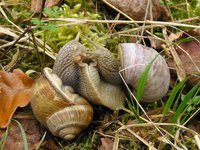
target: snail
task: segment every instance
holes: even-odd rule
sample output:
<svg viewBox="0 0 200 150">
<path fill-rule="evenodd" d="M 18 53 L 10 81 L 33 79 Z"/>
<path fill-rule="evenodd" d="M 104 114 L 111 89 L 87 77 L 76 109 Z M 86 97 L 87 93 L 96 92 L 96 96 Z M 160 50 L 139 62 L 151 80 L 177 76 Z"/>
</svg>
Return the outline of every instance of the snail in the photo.
<svg viewBox="0 0 200 150">
<path fill-rule="evenodd" d="M 123 90 L 121 78 L 119 72 L 122 72 L 122 76 L 128 84 L 132 86 L 134 94 L 137 90 L 138 80 L 148 64 L 152 62 L 152 63 L 145 86 L 141 102 L 152 102 L 161 99 L 168 91 L 170 79 L 169 69 L 165 61 L 159 53 L 152 49 L 142 45 L 131 43 L 125 43 L 119 44 L 119 59 L 115 58 L 111 52 L 107 49 L 99 46 L 90 40 L 95 45 L 96 49 L 94 52 L 88 49 L 80 43 L 79 43 L 77 38 L 69 42 L 62 47 L 57 56 L 52 70 L 49 68 L 44 68 L 43 74 L 34 85 L 31 101 L 33 112 L 38 121 L 49 129 L 51 133 L 67 140 L 73 139 L 75 137 L 83 130 L 87 127 L 92 120 L 93 116 L 93 108 L 87 100 L 94 104 L 105 106 L 113 110 L 125 109 L 124 102 L 126 96 Z"/>
<path fill-rule="evenodd" d="M 127 84 L 131 85 L 133 89 L 134 94 L 137 90 L 138 81 L 145 68 L 149 63 L 153 62 L 153 63 L 148 74 L 147 80 L 145 86 L 142 97 L 141 102 L 153 102 L 158 100 L 165 96 L 168 90 L 170 82 L 170 75 L 168 66 L 164 59 L 158 52 L 153 49 L 140 44 L 130 43 L 121 43 L 123 44 L 119 44 L 119 55 L 121 63 L 122 74 Z"/>
<path fill-rule="evenodd" d="M 106 82 L 102 79 L 101 78 L 98 71 L 97 66 L 98 62 L 93 59 L 83 59 L 78 63 L 79 67 L 79 73 L 80 77 L 79 90 L 80 95 L 84 96 L 86 98 L 92 103 L 98 105 L 102 105 L 107 107 L 113 110 L 118 110 L 123 108 L 124 106 L 125 94 L 121 86 L 120 85 L 116 85 Z"/>
<path fill-rule="evenodd" d="M 48 68 L 44 68 L 43 73 L 33 86 L 31 100 L 31 104 L 33 112 L 37 120 L 42 124 L 49 129 L 52 134 L 67 140 L 70 140 L 77 136 L 77 135 L 89 125 L 92 120 L 93 116 L 93 109 L 87 100 L 77 94 L 75 94 L 72 88 L 68 86 L 63 85 L 61 79 L 57 75 L 52 72 L 52 69 Z"/>
<path fill-rule="evenodd" d="M 77 93 L 84 97 L 94 104 L 101 105 L 105 106 L 111 109 L 116 110 L 122 108 L 125 99 L 125 95 L 123 89 L 118 85 L 113 85 L 112 83 L 118 84 L 123 83 L 118 72 L 119 70 L 119 62 L 108 49 L 103 48 L 98 46 L 94 43 L 92 43 L 96 46 L 97 50 L 93 51 L 90 51 L 87 49 L 76 40 L 72 40 L 62 47 L 55 61 L 53 68 L 53 73 L 57 74 L 62 80 L 64 85 L 68 85 L 73 87 Z M 93 70 L 93 72 L 88 72 L 89 69 Z"/>
<path fill-rule="evenodd" d="M 91 58 L 92 56 L 97 62 L 97 67 L 100 74 L 107 82 L 114 84 L 122 84 L 122 80 L 119 74 L 119 70 L 120 62 L 117 58 L 115 58 L 112 52 L 107 49 L 96 44 L 95 42 L 88 38 L 84 36 L 84 37 L 94 45 L 96 49 L 93 51 L 88 51 L 85 53 L 90 54 L 91 54 Z"/>
<path fill-rule="evenodd" d="M 85 51 L 86 51 L 86 47 L 81 44 L 78 40 L 79 40 L 79 34 L 81 33 L 78 33 L 75 39 L 70 41 L 63 46 L 60 50 L 58 54 L 54 63 L 53 69 L 53 73 L 57 74 L 62 80 L 63 82 L 63 84 L 68 85 L 76 89 L 78 85 L 78 67 L 76 62 L 79 61 L 81 53 L 83 56 Z"/>
</svg>

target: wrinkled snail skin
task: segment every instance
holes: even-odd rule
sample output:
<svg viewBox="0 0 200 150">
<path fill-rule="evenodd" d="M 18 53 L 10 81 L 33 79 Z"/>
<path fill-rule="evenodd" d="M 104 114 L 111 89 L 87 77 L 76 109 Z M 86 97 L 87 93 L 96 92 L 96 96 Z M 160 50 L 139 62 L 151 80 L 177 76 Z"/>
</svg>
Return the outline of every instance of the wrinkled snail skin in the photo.
<svg viewBox="0 0 200 150">
<path fill-rule="evenodd" d="M 98 71 L 101 76 L 102 77 L 108 82 L 114 84 L 121 84 L 123 83 L 121 78 L 119 74 L 119 69 L 120 61 L 114 57 L 113 53 L 107 49 L 103 47 L 100 46 L 93 41 L 87 37 L 84 36 L 89 42 L 94 45 L 96 49 L 93 51 L 88 51 L 85 53 L 91 54 L 91 58 L 92 57 L 97 61 L 97 65 Z"/>
<path fill-rule="evenodd" d="M 57 74 L 62 80 L 63 82 L 63 84 L 68 85 L 76 89 L 77 88 L 78 80 L 78 67 L 76 63 L 80 58 L 80 54 L 84 53 L 86 51 L 86 47 L 85 47 L 80 43 L 76 40 L 72 40 L 63 46 L 60 50 L 56 58 L 53 68 L 53 73 Z"/>
<path fill-rule="evenodd" d="M 99 49 L 93 52 L 93 57 L 97 62 L 97 67 L 100 74 L 106 81 L 112 84 L 122 84 L 122 80 L 119 74 L 119 70 L 120 62 L 117 58 L 114 57 L 113 53 L 111 53 L 108 49 L 102 48 L 100 47 Z"/>
<path fill-rule="evenodd" d="M 170 80 L 170 74 L 168 66 L 163 57 L 156 51 L 151 48 L 139 44 L 131 43 L 123 43 L 119 45 L 119 51 L 121 63 L 122 70 L 123 68 L 122 74 L 127 84 L 131 85 L 133 89 L 134 94 L 137 88 L 139 78 L 145 69 L 146 66 L 153 61 L 153 65 L 152 65 L 148 74 L 148 75 L 141 102 L 151 102 L 156 101 L 162 98 L 167 92 L 169 88 Z"/>
<path fill-rule="evenodd" d="M 80 77 L 79 90 L 80 95 L 84 96 L 86 98 L 92 103 L 98 105 L 102 105 L 107 107 L 113 110 L 118 110 L 123 108 L 124 106 L 125 94 L 122 89 L 121 86 L 111 84 L 101 79 L 97 68 L 97 63 L 95 60 L 87 61 L 87 64 L 84 60 L 79 62 L 79 73 Z"/>
<path fill-rule="evenodd" d="M 92 120 L 93 116 L 93 109 L 89 103 L 82 97 L 74 93 L 72 88 L 67 86 L 62 86 L 62 82 L 58 76 L 52 73 L 52 70 L 49 68 L 45 68 L 44 73 L 36 82 L 33 87 L 32 91 L 31 101 L 31 105 L 34 115 L 39 122 L 43 125 L 48 128 L 53 135 L 60 137 L 67 140 L 70 140 L 77 136 L 77 135 L 89 125 Z M 49 79 L 51 75 L 54 81 L 55 77 L 57 82 L 52 83 Z M 64 91 L 61 95 L 59 91 Z M 60 89 L 54 90 L 59 87 Z"/>
</svg>

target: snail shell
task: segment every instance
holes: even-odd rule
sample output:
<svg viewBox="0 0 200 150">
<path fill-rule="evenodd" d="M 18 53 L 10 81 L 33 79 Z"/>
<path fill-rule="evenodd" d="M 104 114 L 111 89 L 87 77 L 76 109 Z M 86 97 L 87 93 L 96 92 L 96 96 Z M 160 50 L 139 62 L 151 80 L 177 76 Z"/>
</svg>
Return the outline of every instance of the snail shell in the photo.
<svg viewBox="0 0 200 150">
<path fill-rule="evenodd" d="M 53 135 L 69 140 L 73 139 L 77 135 L 84 129 L 87 127 L 92 120 L 93 116 L 93 110 L 91 106 L 84 98 L 79 96 L 80 95 L 75 94 L 72 88 L 68 86 L 63 86 L 60 78 L 55 74 L 53 74 L 51 68 L 44 68 L 44 72 L 42 76 L 37 80 L 33 87 L 32 91 L 33 91 L 31 99 L 31 104 L 33 112 L 37 120 L 42 124 L 48 128 Z"/>
<path fill-rule="evenodd" d="M 151 67 L 149 71 L 142 98 L 141 102 L 151 102 L 156 101 L 162 98 L 167 92 L 169 87 L 170 81 L 170 75 L 168 66 L 164 59 L 158 52 L 153 49 L 139 44 L 131 43 L 123 43 L 119 45 L 119 55 L 120 53 L 121 66 L 124 71 L 123 72 L 123 76 L 127 84 L 131 85 L 133 89 L 133 93 L 137 92 L 138 81 L 146 66 L 147 65 L 153 61 L 153 65 Z"/>
<path fill-rule="evenodd" d="M 83 60 L 79 62 L 79 73 L 80 77 L 79 90 L 80 95 L 84 96 L 85 97 L 91 102 L 94 104 L 101 105 L 105 106 L 113 110 L 115 110 L 122 109 L 124 104 L 125 96 L 125 94 L 121 86 L 108 83 L 101 79 L 97 68 L 97 63 L 95 60 L 89 59 L 91 60 Z"/>
<path fill-rule="evenodd" d="M 86 47 L 85 47 L 80 43 L 79 43 L 77 39 L 75 39 L 65 44 L 60 50 L 56 58 L 53 68 L 53 73 L 57 74 L 61 79 L 63 82 L 63 84 L 68 85 L 76 89 L 78 85 L 78 67 L 76 62 L 79 61 L 80 57 L 80 54 L 84 53 L 86 51 Z"/>
</svg>

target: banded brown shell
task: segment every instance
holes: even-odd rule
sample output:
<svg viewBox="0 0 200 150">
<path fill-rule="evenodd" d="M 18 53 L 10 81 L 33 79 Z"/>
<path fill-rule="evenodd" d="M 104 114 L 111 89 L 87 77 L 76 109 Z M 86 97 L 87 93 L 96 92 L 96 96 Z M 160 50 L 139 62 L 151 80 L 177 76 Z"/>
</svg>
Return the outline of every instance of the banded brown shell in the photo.
<svg viewBox="0 0 200 150">
<path fill-rule="evenodd" d="M 33 91 L 31 99 L 31 104 L 33 112 L 37 120 L 46 127 L 48 128 L 53 135 L 69 140 L 73 139 L 75 137 L 83 130 L 89 125 L 92 120 L 93 116 L 93 109 L 86 99 L 74 93 L 73 89 L 68 86 L 63 86 L 61 79 L 55 74 L 54 74 L 50 68 L 44 68 L 43 74 L 36 82 L 33 87 L 32 91 Z"/>
</svg>

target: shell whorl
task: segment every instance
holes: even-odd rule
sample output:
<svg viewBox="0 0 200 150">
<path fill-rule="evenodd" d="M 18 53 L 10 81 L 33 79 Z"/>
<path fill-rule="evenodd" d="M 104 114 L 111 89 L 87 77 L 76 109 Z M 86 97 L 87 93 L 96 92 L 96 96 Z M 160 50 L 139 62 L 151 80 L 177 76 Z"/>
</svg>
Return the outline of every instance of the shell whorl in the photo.
<svg viewBox="0 0 200 150">
<path fill-rule="evenodd" d="M 121 69 L 123 69 L 122 73 L 124 77 L 127 84 L 131 85 L 134 91 L 133 90 L 134 94 L 137 90 L 137 87 L 139 78 L 145 69 L 146 66 L 153 61 L 153 63 L 148 74 L 147 80 L 145 86 L 143 94 L 142 99 L 141 101 L 146 102 L 151 102 L 156 101 L 162 98 L 167 92 L 169 87 L 170 81 L 170 76 L 169 69 L 167 64 L 161 55 L 156 51 L 151 48 L 139 44 L 131 43 L 123 43 L 119 45 L 119 51 L 121 63 Z"/>
<path fill-rule="evenodd" d="M 45 68 L 44 73 L 36 82 L 33 87 L 32 91 L 33 91 L 31 98 L 31 104 L 33 112 L 37 120 L 51 131 L 51 133 L 64 139 L 69 140 L 73 138 L 77 135 L 84 129 L 87 127 L 92 120 L 93 116 L 93 110 L 90 104 L 82 97 L 74 93 L 73 94 L 73 89 L 67 86 L 63 86 L 61 81 L 57 75 L 53 74 L 51 68 Z M 52 83 L 49 79 L 51 74 L 53 79 L 57 77 L 58 84 L 55 82 Z M 61 90 L 67 96 L 63 96 L 59 91 Z M 74 124 L 76 121 L 77 125 Z"/>
<path fill-rule="evenodd" d="M 67 140 L 72 139 L 76 136 L 84 129 L 88 126 L 88 123 L 90 123 L 92 119 L 92 118 L 91 114 L 93 113 L 93 109 L 88 105 L 72 105 L 74 106 L 67 107 L 63 109 L 58 111 L 50 116 L 47 120 L 47 126 L 48 128 L 54 135 L 62 137 Z"/>
</svg>

